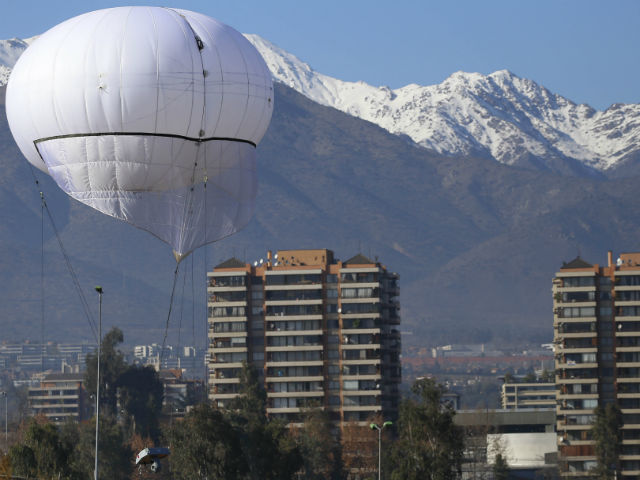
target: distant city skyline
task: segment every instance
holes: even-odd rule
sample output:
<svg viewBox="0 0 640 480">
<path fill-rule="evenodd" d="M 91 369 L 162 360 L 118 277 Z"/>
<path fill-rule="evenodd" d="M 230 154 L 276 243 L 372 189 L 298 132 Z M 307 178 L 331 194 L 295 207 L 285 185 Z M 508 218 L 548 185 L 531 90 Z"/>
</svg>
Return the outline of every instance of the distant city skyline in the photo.
<svg viewBox="0 0 640 480">
<path fill-rule="evenodd" d="M 348 81 L 363 81 L 372 85 L 398 88 L 410 83 L 427 85 L 439 83 L 456 71 L 488 73 L 503 69 L 533 80 L 577 103 L 587 103 L 596 109 L 605 109 L 613 103 L 640 103 L 640 92 L 637 86 L 640 69 L 634 52 L 640 44 L 640 2 L 621 0 L 606 3 L 587 0 L 520 2 L 501 0 L 486 2 L 405 1 L 381 5 L 359 0 L 339 3 L 332 0 L 318 4 L 288 1 L 262 2 L 251 0 L 239 3 L 178 0 L 172 6 L 201 12 L 214 17 L 245 33 L 255 33 L 296 55 L 319 72 Z M 32 37 L 69 18 L 91 10 L 131 4 L 124 0 L 102 0 L 54 2 L 5 0 L 0 9 L 0 39 Z M 134 3 L 148 5 L 157 3 L 142 0 Z"/>
</svg>

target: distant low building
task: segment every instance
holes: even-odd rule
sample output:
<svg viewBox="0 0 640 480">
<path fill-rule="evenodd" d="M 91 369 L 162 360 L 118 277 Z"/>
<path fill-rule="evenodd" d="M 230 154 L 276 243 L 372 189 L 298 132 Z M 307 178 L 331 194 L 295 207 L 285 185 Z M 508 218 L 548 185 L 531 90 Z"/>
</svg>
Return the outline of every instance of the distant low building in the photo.
<svg viewBox="0 0 640 480">
<path fill-rule="evenodd" d="M 538 383 L 532 382 L 530 383 L 524 382 L 522 383 L 503 383 L 501 392 L 502 408 L 511 410 L 534 409 L 544 408 L 549 409 L 555 408 L 556 404 L 556 394 L 555 383 Z"/>
<path fill-rule="evenodd" d="M 466 437 L 465 459 L 463 464 L 462 479 L 469 480 L 480 478 L 492 478 L 492 468 L 497 454 L 501 454 L 509 466 L 509 479 L 554 478 L 557 467 L 557 449 L 555 428 L 556 418 L 554 408 L 531 410 L 459 410 L 454 418 L 456 424 L 465 429 Z"/>
<path fill-rule="evenodd" d="M 38 387 L 29 387 L 28 396 L 29 407 L 34 415 L 43 415 L 55 424 L 62 424 L 68 420 L 82 421 L 90 418 L 93 413 L 92 405 L 88 400 L 86 392 L 83 386 L 83 374 L 56 373 L 45 375 Z"/>
</svg>

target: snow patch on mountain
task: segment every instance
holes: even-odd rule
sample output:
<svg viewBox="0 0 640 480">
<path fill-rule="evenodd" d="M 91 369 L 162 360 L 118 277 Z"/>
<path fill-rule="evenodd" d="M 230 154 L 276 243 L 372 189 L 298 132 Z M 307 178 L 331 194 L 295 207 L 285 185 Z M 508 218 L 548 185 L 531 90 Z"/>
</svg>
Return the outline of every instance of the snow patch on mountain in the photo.
<svg viewBox="0 0 640 480">
<path fill-rule="evenodd" d="M 6 85 L 8 81 L 11 70 L 13 66 L 23 52 L 37 37 L 33 37 L 25 40 L 15 38 L 7 40 L 0 40 L 0 86 Z"/>
<path fill-rule="evenodd" d="M 543 164 L 550 159 L 579 162 L 587 167 L 603 171 L 638 153 L 640 146 L 640 104 L 614 105 L 604 111 L 597 111 L 587 105 L 578 105 L 559 95 L 554 94 L 533 81 L 521 78 L 505 69 L 491 74 L 456 72 L 439 85 L 423 86 L 412 84 L 396 89 L 372 86 L 362 82 L 346 82 L 315 72 L 308 64 L 257 35 L 246 35 L 264 57 L 275 79 L 319 103 L 372 122 L 393 133 L 407 135 L 420 145 L 446 155 L 478 155 L 489 156 L 505 164 L 520 164 L 524 158 L 535 157 Z"/>
</svg>

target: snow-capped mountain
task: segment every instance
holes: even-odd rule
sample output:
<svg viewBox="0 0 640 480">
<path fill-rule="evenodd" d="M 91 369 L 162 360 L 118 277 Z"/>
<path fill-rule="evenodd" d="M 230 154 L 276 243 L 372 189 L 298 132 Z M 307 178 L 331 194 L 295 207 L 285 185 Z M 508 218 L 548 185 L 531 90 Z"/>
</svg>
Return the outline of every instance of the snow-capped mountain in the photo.
<svg viewBox="0 0 640 480">
<path fill-rule="evenodd" d="M 521 78 L 506 70 L 487 74 L 456 72 L 439 85 L 422 86 L 413 84 L 393 90 L 387 87 L 375 87 L 362 82 L 347 82 L 315 72 L 308 64 L 257 35 L 246 35 L 263 56 L 276 80 L 294 89 L 314 101 L 376 124 L 392 133 L 406 135 L 419 145 L 446 155 L 469 155 L 493 158 L 502 163 L 570 173 L 583 173 L 595 170 L 606 172 L 640 159 L 640 104 L 616 104 L 604 111 L 597 111 L 587 105 L 578 105 L 530 80 Z M 6 84 L 10 70 L 19 56 L 34 39 L 23 40 L 12 39 L 0 41 L 0 85 Z"/>
<path fill-rule="evenodd" d="M 23 40 L 15 38 L 8 40 L 0 40 L 0 86 L 5 85 L 8 81 L 9 75 L 14 64 L 25 49 L 37 38 L 35 37 L 29 39 Z"/>
<path fill-rule="evenodd" d="M 413 84 L 393 90 L 387 87 L 375 87 L 362 82 L 345 82 L 319 73 L 293 55 L 255 35 L 246 35 L 264 57 L 276 80 L 283 83 L 315 101 L 377 124 L 393 133 L 407 135 L 419 145 L 447 155 L 474 155 L 489 156 L 505 164 L 533 165 L 539 168 L 558 169 L 558 163 L 581 165 L 603 172 L 639 155 L 640 149 L 640 104 L 613 105 L 605 111 L 597 111 L 587 105 L 578 105 L 529 80 L 521 78 L 504 69 L 486 76 L 476 73 L 456 72 L 439 85 L 423 86 Z"/>
</svg>

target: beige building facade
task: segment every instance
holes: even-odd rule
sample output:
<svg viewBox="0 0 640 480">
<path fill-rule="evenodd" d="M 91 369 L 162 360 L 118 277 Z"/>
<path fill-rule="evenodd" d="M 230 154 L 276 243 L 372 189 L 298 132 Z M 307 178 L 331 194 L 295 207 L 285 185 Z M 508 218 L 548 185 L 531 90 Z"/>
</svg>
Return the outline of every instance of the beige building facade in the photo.
<svg viewBox="0 0 640 480">
<path fill-rule="evenodd" d="M 562 476 L 569 478 L 593 478 L 592 470 L 597 464 L 595 445 L 591 432 L 596 407 L 615 402 L 621 410 L 623 419 L 621 455 L 615 468 L 618 478 L 637 478 L 640 474 L 640 253 L 622 253 L 615 262 L 610 251 L 606 266 L 592 265 L 579 258 L 562 266 L 553 279 L 554 332 L 556 373 L 558 453 Z"/>
<path fill-rule="evenodd" d="M 244 361 L 253 365 L 261 375 L 268 397 L 268 415 L 293 423 L 299 422 L 305 409 L 310 406 L 324 407 L 335 422 L 364 422 L 376 415 L 391 419 L 397 418 L 398 388 L 401 380 L 398 288 L 398 275 L 388 271 L 382 264 L 359 255 L 344 262 L 335 259 L 332 250 L 282 250 L 251 266 L 232 258 L 208 272 L 209 372 L 209 398 L 221 407 L 238 394 L 238 375 Z"/>
<path fill-rule="evenodd" d="M 69 420 L 82 421 L 90 418 L 93 414 L 92 404 L 88 398 L 83 386 L 83 374 L 65 373 L 46 374 L 38 387 L 30 387 L 28 391 L 28 400 L 30 409 L 34 415 L 42 415 L 54 423 L 60 425 Z"/>
</svg>

